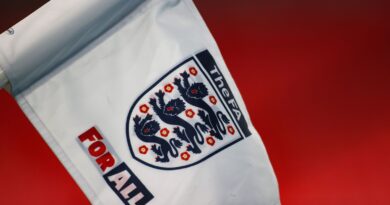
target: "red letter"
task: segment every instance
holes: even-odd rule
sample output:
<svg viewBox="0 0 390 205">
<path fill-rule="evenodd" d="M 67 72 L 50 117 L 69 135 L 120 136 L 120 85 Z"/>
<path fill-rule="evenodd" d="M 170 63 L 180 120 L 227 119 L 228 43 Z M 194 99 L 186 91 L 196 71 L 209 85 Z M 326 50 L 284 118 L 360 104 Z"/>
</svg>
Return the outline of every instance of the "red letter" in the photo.
<svg viewBox="0 0 390 205">
<path fill-rule="evenodd" d="M 97 159 L 96 160 L 97 164 L 99 164 L 101 169 L 102 169 L 103 172 L 108 168 L 113 166 L 115 164 L 115 160 L 111 154 L 112 153 L 107 152 L 107 153 L 103 155 Z"/>
<path fill-rule="evenodd" d="M 103 139 L 101 135 L 98 132 L 95 127 L 92 127 L 81 135 L 79 136 L 79 140 L 82 142 L 86 141 L 84 140 L 94 141 L 98 140 Z"/>
<path fill-rule="evenodd" d="M 105 144 L 101 141 L 97 141 L 93 143 L 89 146 L 88 150 L 91 156 L 92 155 L 93 157 L 97 157 L 105 153 L 106 152 L 106 148 Z"/>
</svg>

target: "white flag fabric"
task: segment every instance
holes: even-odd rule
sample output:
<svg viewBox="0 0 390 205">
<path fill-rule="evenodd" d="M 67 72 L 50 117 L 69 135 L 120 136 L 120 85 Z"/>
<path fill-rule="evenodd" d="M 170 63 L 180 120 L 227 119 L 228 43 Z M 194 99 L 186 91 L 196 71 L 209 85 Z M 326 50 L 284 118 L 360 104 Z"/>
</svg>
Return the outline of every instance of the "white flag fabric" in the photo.
<svg viewBox="0 0 390 205">
<path fill-rule="evenodd" d="M 5 32 L 0 37 L 0 66 L 10 81 L 13 93 L 24 112 L 93 204 L 165 204 L 176 205 L 191 204 L 195 205 L 212 204 L 280 204 L 277 181 L 260 137 L 251 122 L 243 101 L 214 40 L 192 1 L 188 0 L 114 0 L 110 1 L 96 0 L 53 0 L 13 27 L 13 33 Z"/>
</svg>

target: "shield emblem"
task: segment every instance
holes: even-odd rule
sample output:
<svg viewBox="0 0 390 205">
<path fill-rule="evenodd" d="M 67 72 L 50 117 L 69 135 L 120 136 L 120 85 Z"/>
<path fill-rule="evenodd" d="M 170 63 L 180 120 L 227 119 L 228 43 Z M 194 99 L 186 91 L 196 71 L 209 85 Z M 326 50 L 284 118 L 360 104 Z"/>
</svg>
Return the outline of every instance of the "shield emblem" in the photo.
<svg viewBox="0 0 390 205">
<path fill-rule="evenodd" d="M 127 140 L 132 157 L 138 161 L 148 166 L 159 169 L 170 170 L 185 168 L 199 163 L 207 159 L 244 138 L 239 130 L 232 113 L 228 110 L 225 102 L 215 84 L 210 78 L 208 74 L 195 58 L 191 57 L 172 69 L 144 92 L 133 104 L 128 115 L 127 124 Z"/>
</svg>

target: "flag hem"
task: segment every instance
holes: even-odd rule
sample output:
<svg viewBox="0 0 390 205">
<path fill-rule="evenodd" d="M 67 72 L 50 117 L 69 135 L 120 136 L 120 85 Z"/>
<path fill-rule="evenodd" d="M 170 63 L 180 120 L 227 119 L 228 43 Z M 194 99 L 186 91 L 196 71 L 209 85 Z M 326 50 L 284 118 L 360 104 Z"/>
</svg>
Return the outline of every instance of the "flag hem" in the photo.
<svg viewBox="0 0 390 205">
<path fill-rule="evenodd" d="M 45 126 L 36 114 L 31 106 L 25 98 L 25 97 L 22 93 L 15 97 L 15 98 L 20 107 L 30 121 L 40 134 L 41 136 L 65 168 L 70 175 L 80 188 L 84 194 L 92 204 L 103 204 L 99 199 L 99 198 L 87 182 L 87 181 L 82 175 L 66 154 L 50 132 Z"/>
</svg>

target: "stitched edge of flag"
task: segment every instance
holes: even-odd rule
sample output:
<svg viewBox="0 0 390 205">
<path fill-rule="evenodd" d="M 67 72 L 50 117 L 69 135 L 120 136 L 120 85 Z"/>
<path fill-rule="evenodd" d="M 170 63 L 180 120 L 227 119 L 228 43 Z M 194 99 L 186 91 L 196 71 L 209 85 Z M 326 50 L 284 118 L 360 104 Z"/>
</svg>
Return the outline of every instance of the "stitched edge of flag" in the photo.
<svg viewBox="0 0 390 205">
<path fill-rule="evenodd" d="M 86 180 L 71 161 L 58 143 L 50 132 L 36 114 L 31 106 L 22 94 L 18 95 L 15 98 L 20 107 L 30 121 L 38 131 L 44 140 L 55 154 L 62 164 L 66 169 L 92 204 L 103 204 L 98 197 Z"/>
</svg>

